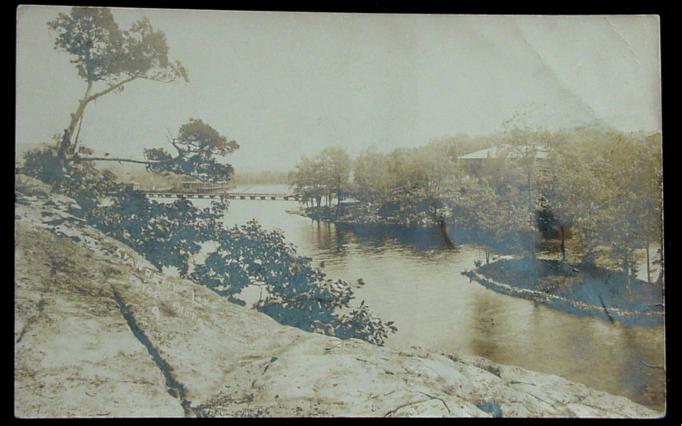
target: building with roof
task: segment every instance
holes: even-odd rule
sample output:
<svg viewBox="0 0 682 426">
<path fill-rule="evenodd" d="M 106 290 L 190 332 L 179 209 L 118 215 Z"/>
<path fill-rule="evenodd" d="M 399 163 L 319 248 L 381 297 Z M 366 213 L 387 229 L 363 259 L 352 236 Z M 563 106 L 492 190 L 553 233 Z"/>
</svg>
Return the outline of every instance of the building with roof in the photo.
<svg viewBox="0 0 682 426">
<path fill-rule="evenodd" d="M 520 145 L 502 144 L 480 150 L 458 157 L 458 158 L 468 170 L 472 171 L 484 165 L 493 165 L 497 162 L 503 162 L 527 158 L 534 158 L 536 169 L 542 177 L 548 174 L 550 165 L 551 151 L 547 146 L 541 145 Z"/>
<path fill-rule="evenodd" d="M 515 146 L 508 144 L 502 144 L 470 153 L 457 158 L 468 161 L 483 161 L 491 159 L 514 159 L 525 158 L 528 154 L 532 155 L 529 151 L 534 151 L 535 159 L 541 161 L 549 159 L 550 155 L 550 151 L 546 146 L 532 145 L 525 145 Z"/>
</svg>

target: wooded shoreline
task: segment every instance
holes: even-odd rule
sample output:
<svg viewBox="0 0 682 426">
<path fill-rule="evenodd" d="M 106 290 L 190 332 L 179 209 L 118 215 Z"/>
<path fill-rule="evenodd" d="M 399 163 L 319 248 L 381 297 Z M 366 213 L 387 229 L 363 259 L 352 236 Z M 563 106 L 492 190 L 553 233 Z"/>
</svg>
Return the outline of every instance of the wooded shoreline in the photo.
<svg viewBox="0 0 682 426">
<path fill-rule="evenodd" d="M 552 289 L 527 288 L 523 286 L 494 279 L 483 272 L 482 268 L 495 268 L 498 262 L 493 262 L 461 273 L 487 288 L 503 294 L 522 298 L 546 305 L 554 309 L 573 314 L 595 316 L 610 322 L 618 321 L 628 325 L 656 326 L 662 324 L 664 316 L 663 303 L 653 302 L 645 306 L 640 303 L 640 308 L 622 306 L 624 302 L 626 290 L 624 284 L 611 288 L 615 292 L 605 301 L 600 299 L 599 292 L 590 291 L 589 295 L 598 298 L 591 303 L 569 294 L 554 294 Z M 432 218 L 422 222 L 410 218 L 392 221 L 377 215 L 370 216 L 359 214 L 357 208 L 354 214 L 344 214 L 336 216 L 333 208 L 309 208 L 287 211 L 312 219 L 342 225 L 356 226 L 403 227 L 418 230 L 439 229 L 439 224 Z M 660 284 L 650 283 L 631 278 L 632 283 L 630 287 L 643 288 L 647 295 L 644 299 L 652 299 L 651 294 L 659 290 L 663 294 Z M 601 272 L 624 281 L 619 272 L 598 268 Z M 556 280 L 567 278 L 562 274 L 558 273 L 546 278 Z M 576 268 L 567 262 L 555 262 L 565 267 Z M 607 288 L 605 282 L 599 282 L 600 288 Z M 527 279 L 530 282 L 537 278 L 529 275 Z M 584 283 L 573 283 L 578 287 Z M 637 297 L 642 297 L 640 290 Z"/>
</svg>

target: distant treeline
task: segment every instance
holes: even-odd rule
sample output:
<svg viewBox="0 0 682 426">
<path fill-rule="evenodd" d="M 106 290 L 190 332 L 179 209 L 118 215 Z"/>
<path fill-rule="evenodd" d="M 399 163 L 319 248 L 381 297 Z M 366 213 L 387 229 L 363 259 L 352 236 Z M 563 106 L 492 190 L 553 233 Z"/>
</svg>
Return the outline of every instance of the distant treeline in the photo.
<svg viewBox="0 0 682 426">
<path fill-rule="evenodd" d="M 148 190 L 155 190 L 159 191 L 168 190 L 174 190 L 181 191 L 183 187 L 182 183 L 187 179 L 171 173 L 156 173 L 148 171 L 143 167 L 128 167 L 107 165 L 102 167 L 102 170 L 107 170 L 113 173 L 120 182 L 134 185 L 135 189 Z"/>
<path fill-rule="evenodd" d="M 243 172 L 237 171 L 230 182 L 236 185 L 261 184 L 288 184 L 288 172 L 278 171 Z"/>
<path fill-rule="evenodd" d="M 333 218 L 351 209 L 353 220 L 380 223 L 385 219 L 414 217 L 423 223 L 428 215 L 432 224 L 442 223 L 480 233 L 492 249 L 500 241 L 516 241 L 517 251 L 534 257 L 539 243 L 549 238 L 559 241 L 557 248 L 566 260 L 567 255 L 586 263 L 605 263 L 630 275 L 636 272 L 637 258 L 646 252 L 647 265 L 654 261 L 648 247 L 654 243 L 662 249 L 662 195 L 661 134 L 625 133 L 601 128 L 587 127 L 553 131 L 533 131 L 517 127 L 492 136 L 476 137 L 459 136 L 441 140 L 416 148 L 401 148 L 388 153 L 366 150 L 353 159 L 341 148 L 328 148 L 313 157 L 304 157 L 291 174 L 290 183 L 312 216 Z M 475 158 L 461 157 L 487 148 L 495 148 Z"/>
</svg>

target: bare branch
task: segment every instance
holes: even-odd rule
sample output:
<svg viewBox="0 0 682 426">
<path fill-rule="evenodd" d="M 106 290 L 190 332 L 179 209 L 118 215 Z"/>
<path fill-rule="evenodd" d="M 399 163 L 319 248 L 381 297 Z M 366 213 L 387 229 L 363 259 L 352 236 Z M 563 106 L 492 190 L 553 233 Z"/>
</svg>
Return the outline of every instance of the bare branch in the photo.
<svg viewBox="0 0 682 426">
<path fill-rule="evenodd" d="M 83 102 L 88 103 L 94 100 L 111 92 L 120 88 L 126 84 L 140 77 L 139 75 L 134 75 L 117 83 L 102 91 L 86 98 Z"/>
<path fill-rule="evenodd" d="M 136 77 L 138 78 L 151 81 L 153 81 L 163 83 L 170 83 L 174 82 L 177 78 L 175 76 L 163 78 L 162 77 L 148 76 L 144 75 L 140 75 Z"/>
<path fill-rule="evenodd" d="M 121 158 L 99 157 L 72 157 L 66 161 L 72 161 L 76 162 L 83 161 L 107 161 L 124 162 L 141 164 L 145 164 L 147 165 L 165 163 L 173 160 L 139 160 Z"/>
<path fill-rule="evenodd" d="M 182 148 L 176 143 L 176 139 L 172 138 L 170 142 L 175 148 L 178 151 L 179 155 L 182 155 L 188 152 L 189 151 Z"/>
</svg>

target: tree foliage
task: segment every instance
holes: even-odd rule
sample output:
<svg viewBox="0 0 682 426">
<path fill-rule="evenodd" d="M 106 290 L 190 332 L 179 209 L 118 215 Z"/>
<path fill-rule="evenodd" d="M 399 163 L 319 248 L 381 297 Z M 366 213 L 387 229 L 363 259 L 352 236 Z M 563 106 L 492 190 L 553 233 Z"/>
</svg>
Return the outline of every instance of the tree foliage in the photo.
<svg viewBox="0 0 682 426">
<path fill-rule="evenodd" d="M 87 83 L 86 91 L 57 146 L 27 153 L 20 171 L 50 184 L 53 190 L 75 198 L 80 207 L 79 215 L 106 234 L 123 242 L 144 256 L 158 269 L 175 268 L 179 274 L 205 285 L 234 302 L 240 302 L 235 296 L 248 285 L 266 286 L 268 296 L 254 307 L 282 323 L 343 338 L 357 338 L 381 345 L 389 333 L 397 330 L 392 323 L 384 323 L 370 314 L 363 302 L 359 308 L 345 313 L 340 311 L 351 309 L 352 289 L 346 281 L 329 279 L 324 272 L 311 266 L 311 259 L 297 255 L 294 247 L 286 242 L 281 232 L 264 230 L 255 220 L 240 227 L 225 228 L 222 219 L 228 205 L 222 200 L 202 209 L 182 198 L 170 203 L 157 202 L 149 199 L 142 193 L 119 183 L 112 172 L 100 172 L 94 165 L 95 160 L 144 163 L 148 171 L 183 175 L 206 181 L 227 181 L 233 173 L 232 165 L 216 161 L 240 148 L 201 119 L 190 119 L 170 141 L 176 152 L 174 156 L 163 148 L 146 149 L 144 161 L 101 157 L 81 157 L 80 154 L 92 155 L 91 151 L 78 146 L 78 134 L 72 139 L 76 127 L 80 128 L 86 106 L 99 97 L 123 89 L 126 84 L 137 79 L 171 82 L 179 78 L 187 79 L 187 70 L 178 62 L 170 62 L 165 34 L 154 29 L 146 18 L 137 21 L 127 30 L 120 30 L 109 9 L 74 7 L 69 14 L 61 13 L 47 26 L 56 33 L 54 48 L 70 54 L 79 76 Z M 327 199 L 342 197 L 349 178 L 350 160 L 342 149 L 327 149 L 321 157 L 327 179 L 323 181 Z M 214 246 L 202 261 L 200 254 L 203 249 Z M 97 83 L 105 84 L 99 91 L 92 92 Z"/>
<path fill-rule="evenodd" d="M 207 285 L 219 293 L 231 298 L 253 283 L 266 289 L 267 296 L 257 303 L 255 307 L 281 323 L 313 332 L 317 332 L 344 338 L 360 338 L 376 344 L 383 344 L 389 332 L 396 328 L 370 314 L 361 303 L 362 312 L 341 315 L 340 311 L 349 309 L 353 294 L 352 288 L 347 281 L 330 279 L 321 269 L 313 267 L 310 258 L 297 255 L 295 247 L 286 241 L 281 231 L 263 229 L 259 223 L 253 220 L 243 225 L 220 230 L 217 241 L 219 247 L 206 257 L 205 262 L 197 266 L 192 274 L 194 279 Z"/>
<path fill-rule="evenodd" d="M 368 217 L 353 217 L 352 220 L 392 223 L 395 218 L 431 218 L 426 224 L 437 225 L 445 220 L 450 228 L 465 232 L 474 242 L 485 245 L 487 258 L 491 249 L 534 257 L 541 238 L 559 238 L 562 259 L 576 258 L 586 265 L 599 263 L 606 267 L 619 269 L 627 275 L 634 275 L 643 251 L 647 254 L 647 265 L 660 261 L 652 260 L 649 245 L 656 242 L 662 248 L 662 180 L 660 135 L 621 132 L 589 127 L 547 132 L 511 122 L 502 134 L 473 138 L 462 136 L 437 141 L 419 148 L 397 149 L 387 154 L 369 150 L 361 153 L 353 160 L 352 179 L 348 184 L 349 192 L 364 205 L 355 212 Z M 291 181 L 300 192 L 312 191 L 328 179 L 319 156 L 301 162 Z M 496 148 L 496 156 L 474 160 L 459 160 L 462 155 L 484 148 Z"/>
<path fill-rule="evenodd" d="M 200 209 L 194 206 L 191 201 L 181 198 L 169 203 L 161 203 L 150 200 L 141 192 L 125 189 L 112 196 L 112 203 L 89 211 L 88 219 L 94 226 L 113 238 L 123 242 L 144 256 L 160 270 L 164 268 L 175 268 L 181 276 L 187 276 L 194 256 L 200 252 L 203 243 L 213 240 L 219 220 L 224 214 L 226 205 L 220 202 L 213 202 L 211 207 Z"/>
<path fill-rule="evenodd" d="M 243 303 L 236 297 L 246 287 L 253 285 L 264 287 L 268 295 L 253 307 L 284 324 L 294 326 L 307 331 L 322 333 L 343 338 L 359 338 L 381 346 L 389 334 L 397 329 L 392 323 L 386 323 L 372 315 L 363 303 L 357 308 L 352 308 L 353 290 L 345 280 L 331 280 L 320 268 L 313 268 L 310 258 L 299 256 L 294 246 L 287 242 L 280 231 L 268 231 L 255 221 L 230 228 L 225 227 L 222 220 L 227 208 L 226 202 L 213 202 L 208 208 L 199 208 L 186 199 L 179 199 L 169 203 L 157 202 L 115 181 L 113 174 L 100 172 L 89 162 L 60 163 L 54 148 L 39 151 L 30 151 L 26 156 L 22 172 L 51 184 L 55 191 L 74 197 L 82 208 L 75 213 L 86 219 L 89 224 L 136 250 L 160 270 L 173 267 L 180 275 L 207 286 L 235 303 Z M 210 248 L 203 260 L 200 255 L 204 247 Z"/>
<path fill-rule="evenodd" d="M 227 182 L 235 171 L 230 164 L 218 162 L 215 156 L 226 156 L 240 147 L 235 141 L 229 141 L 215 129 L 200 119 L 192 118 L 180 127 L 177 137 L 172 139 L 171 143 L 178 153 L 174 156 L 162 148 L 145 149 L 145 158 L 149 161 L 146 168 L 153 172 L 168 172 L 180 175 L 187 175 L 203 181 Z"/>
<path fill-rule="evenodd" d="M 120 190 L 122 186 L 117 183 L 114 174 L 107 171 L 101 172 L 91 162 L 63 164 L 59 159 L 56 148 L 52 147 L 47 147 L 40 149 L 28 151 L 25 155 L 23 166 L 20 171 L 29 176 L 34 177 L 50 185 L 53 191 L 72 197 L 86 212 L 95 209 L 101 199 L 112 191 Z"/>
<path fill-rule="evenodd" d="M 349 181 L 352 164 L 349 155 L 341 148 L 334 147 L 322 150 L 318 155 L 313 158 L 304 157 L 289 177 L 290 183 L 294 188 L 295 193 L 302 199 L 304 203 L 313 202 L 319 207 L 324 203 L 330 208 L 335 198 L 338 204 L 349 190 Z"/>
<path fill-rule="evenodd" d="M 163 32 L 155 30 L 147 18 L 136 21 L 129 30 L 121 30 L 115 21 L 110 9 L 94 7 L 73 7 L 70 14 L 59 13 L 57 18 L 48 23 L 48 27 L 56 33 L 54 47 L 71 55 L 79 76 L 87 82 L 105 81 L 110 83 L 122 78 L 141 78 L 166 81 L 181 77 L 187 79 L 187 70 L 178 62 L 169 61 L 166 39 Z"/>
<path fill-rule="evenodd" d="M 137 21 L 127 30 L 121 30 L 116 22 L 109 8 L 94 7 L 73 7 L 69 14 L 61 13 L 53 20 L 48 23 L 48 28 L 55 33 L 54 48 L 70 55 L 80 78 L 86 82 L 86 90 L 71 118 L 59 143 L 59 158 L 75 155 L 78 151 L 77 133 L 74 141 L 74 133 L 82 121 L 86 107 L 93 101 L 109 93 L 122 91 L 126 84 L 138 79 L 150 80 L 160 82 L 172 82 L 179 78 L 188 81 L 188 70 L 178 61 L 171 61 L 168 56 L 168 47 L 164 33 L 154 29 L 147 17 Z"/>
</svg>

